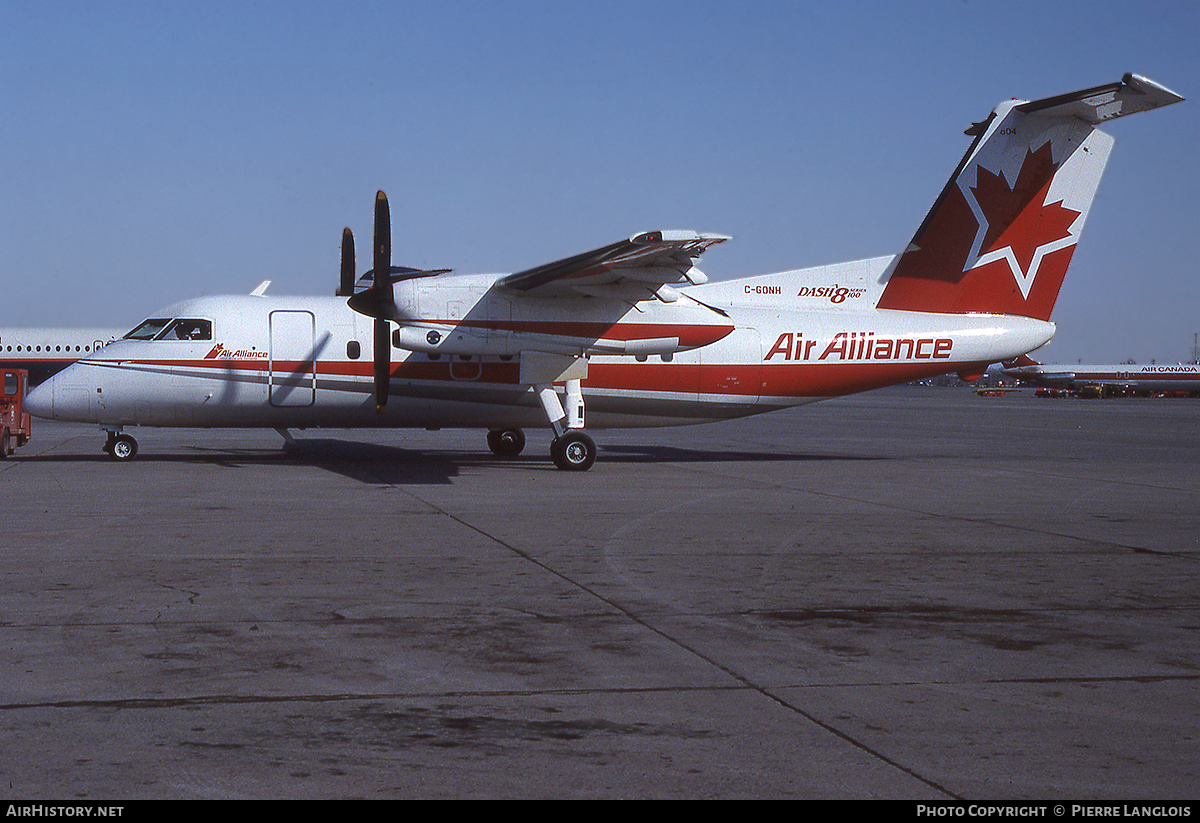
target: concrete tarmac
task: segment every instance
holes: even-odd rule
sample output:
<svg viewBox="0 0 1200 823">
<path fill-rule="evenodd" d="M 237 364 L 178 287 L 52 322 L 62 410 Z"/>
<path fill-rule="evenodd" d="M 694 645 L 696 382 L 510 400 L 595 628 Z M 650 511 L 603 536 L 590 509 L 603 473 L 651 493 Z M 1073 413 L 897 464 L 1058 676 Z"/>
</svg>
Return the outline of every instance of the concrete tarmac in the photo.
<svg viewBox="0 0 1200 823">
<path fill-rule="evenodd" d="M 289 453 L 273 431 L 132 430 L 142 447 L 133 464 L 108 461 L 96 428 L 35 421 L 35 439 L 0 467 L 6 510 L 0 552 L 0 794 L 10 799 L 261 798 L 633 798 L 1194 799 L 1200 796 L 1200 400 L 1036 400 L 1030 392 L 985 399 L 966 390 L 902 387 L 741 421 L 677 429 L 596 432 L 601 458 L 588 474 L 555 471 L 539 431 L 521 458 L 503 461 L 488 454 L 481 431 L 306 431 Z"/>
</svg>

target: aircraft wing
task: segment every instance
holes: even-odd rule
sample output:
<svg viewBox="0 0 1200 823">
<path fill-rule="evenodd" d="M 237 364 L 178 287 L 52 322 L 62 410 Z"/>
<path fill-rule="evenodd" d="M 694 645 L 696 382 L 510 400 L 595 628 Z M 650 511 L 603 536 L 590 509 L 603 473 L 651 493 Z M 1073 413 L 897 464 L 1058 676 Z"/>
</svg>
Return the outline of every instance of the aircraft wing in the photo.
<svg viewBox="0 0 1200 823">
<path fill-rule="evenodd" d="M 604 247 L 506 276 L 497 283 L 501 288 L 535 296 L 559 297 L 580 296 L 606 297 L 634 302 L 651 298 L 673 303 L 679 295 L 669 284 L 699 284 L 707 281 L 707 277 L 694 268 L 694 262 L 708 247 L 729 239 L 725 236 L 684 231 L 655 231 L 642 233 Z"/>
</svg>

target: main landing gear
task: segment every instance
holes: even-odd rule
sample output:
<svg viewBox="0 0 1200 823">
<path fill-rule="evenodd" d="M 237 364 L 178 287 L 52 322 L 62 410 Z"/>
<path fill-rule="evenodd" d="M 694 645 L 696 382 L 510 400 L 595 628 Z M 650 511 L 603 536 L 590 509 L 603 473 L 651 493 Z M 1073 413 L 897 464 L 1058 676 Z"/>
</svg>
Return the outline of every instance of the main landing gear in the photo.
<svg viewBox="0 0 1200 823">
<path fill-rule="evenodd" d="M 108 435 L 102 450 L 113 459 L 120 462 L 132 461 L 137 454 L 138 446 L 136 439 L 129 435 L 122 433 L 120 429 L 107 429 Z"/>
<path fill-rule="evenodd" d="M 558 469 L 566 471 L 587 471 L 594 464 L 597 454 L 596 444 L 584 431 L 584 401 L 581 390 L 581 381 L 577 378 L 564 379 L 566 406 L 565 411 L 552 384 L 538 384 L 534 386 L 542 406 L 555 432 L 555 437 L 550 446 L 551 458 Z"/>
<path fill-rule="evenodd" d="M 586 471 L 591 468 L 597 458 L 597 446 L 590 436 L 583 431 L 584 417 L 584 405 L 579 378 L 568 378 L 563 381 L 565 386 L 566 406 L 565 411 L 552 382 L 531 384 L 556 435 L 550 445 L 550 455 L 556 467 L 565 471 Z M 518 429 L 495 429 L 488 433 L 487 440 L 490 450 L 499 457 L 514 457 L 521 453 L 526 443 L 525 435 Z"/>
<path fill-rule="evenodd" d="M 597 448 L 593 439 L 581 430 L 576 429 L 568 431 L 553 440 L 550 446 L 552 459 L 557 468 L 567 471 L 585 471 L 591 468 L 595 461 L 597 453 Z"/>
<path fill-rule="evenodd" d="M 591 437 L 580 429 L 568 429 L 553 439 L 550 445 L 551 458 L 557 468 L 567 471 L 586 471 L 594 464 L 597 454 L 597 446 Z M 519 429 L 489 430 L 487 441 L 490 450 L 499 457 L 508 458 L 516 457 L 522 452 L 526 444 L 525 434 Z"/>
<path fill-rule="evenodd" d="M 508 458 L 515 457 L 522 452 L 526 444 L 525 434 L 519 429 L 489 430 L 487 441 L 489 448 L 495 455 Z"/>
</svg>

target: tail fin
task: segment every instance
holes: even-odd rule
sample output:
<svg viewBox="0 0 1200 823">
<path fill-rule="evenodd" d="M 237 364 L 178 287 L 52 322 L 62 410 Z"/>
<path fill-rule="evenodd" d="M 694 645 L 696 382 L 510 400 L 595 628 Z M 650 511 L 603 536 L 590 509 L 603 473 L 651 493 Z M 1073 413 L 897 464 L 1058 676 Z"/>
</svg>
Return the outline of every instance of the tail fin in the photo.
<svg viewBox="0 0 1200 823">
<path fill-rule="evenodd" d="M 1034 102 L 1010 101 L 1000 104 L 985 121 L 966 130 L 975 140 L 900 259 L 880 298 L 877 308 L 952 313 L 1007 313 L 1047 320 L 1051 313 L 1112 146 L 1112 138 L 1094 128 L 1099 122 L 1180 101 L 1184 98 L 1144 78 L 1127 74 L 1121 82 Z"/>
</svg>

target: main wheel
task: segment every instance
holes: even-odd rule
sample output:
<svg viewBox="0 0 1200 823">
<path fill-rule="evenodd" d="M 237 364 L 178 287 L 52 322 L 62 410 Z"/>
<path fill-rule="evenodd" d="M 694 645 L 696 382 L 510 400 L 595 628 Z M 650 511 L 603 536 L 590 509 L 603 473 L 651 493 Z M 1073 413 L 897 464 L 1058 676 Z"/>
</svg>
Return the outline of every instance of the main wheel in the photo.
<svg viewBox="0 0 1200 823">
<path fill-rule="evenodd" d="M 111 448 L 107 448 L 110 454 L 113 459 L 122 462 L 127 462 L 133 460 L 137 453 L 138 449 L 137 441 L 132 436 L 125 434 L 121 434 L 112 439 L 111 444 Z"/>
<path fill-rule="evenodd" d="M 515 457 L 522 452 L 526 444 L 526 437 L 520 429 L 489 430 L 487 437 L 487 442 L 490 449 L 495 455 L 502 457 Z"/>
<path fill-rule="evenodd" d="M 597 454 L 597 448 L 593 440 L 586 434 L 579 430 L 571 430 L 552 441 L 550 450 L 553 461 L 558 469 L 570 471 L 586 471 L 594 464 Z"/>
</svg>

